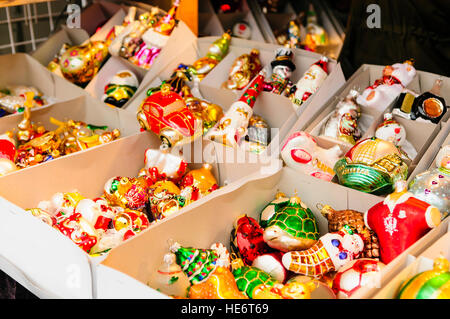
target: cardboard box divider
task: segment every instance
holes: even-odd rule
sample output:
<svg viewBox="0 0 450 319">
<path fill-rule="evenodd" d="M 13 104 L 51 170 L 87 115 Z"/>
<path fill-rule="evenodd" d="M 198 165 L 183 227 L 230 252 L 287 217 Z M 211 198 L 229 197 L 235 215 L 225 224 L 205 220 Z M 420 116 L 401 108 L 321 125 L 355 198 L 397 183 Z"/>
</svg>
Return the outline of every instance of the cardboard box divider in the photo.
<svg viewBox="0 0 450 319">
<path fill-rule="evenodd" d="M 441 254 L 448 260 L 450 260 L 450 227 L 446 232 L 430 246 L 418 256 L 408 256 L 403 268 L 399 271 L 397 275 L 393 278 L 372 297 L 375 299 L 395 299 L 399 291 L 401 286 L 405 281 L 410 279 L 421 272 L 433 269 L 434 260 Z M 450 225 L 447 220 L 447 224 Z"/>
<path fill-rule="evenodd" d="M 54 33 L 33 52 L 32 51 L 31 56 L 39 62 L 45 67 L 54 59 L 61 49 L 64 43 L 66 43 L 72 46 L 79 45 L 85 42 L 89 39 L 89 34 L 83 29 L 73 28 L 69 28 L 66 26 L 62 26 L 61 30 Z"/>
<path fill-rule="evenodd" d="M 159 148 L 161 140 L 154 134 L 141 132 L 89 150 L 68 155 L 59 160 L 55 160 L 34 167 L 26 171 L 22 170 L 0 178 L 0 213 L 4 218 L 1 235 L 5 242 L 13 244 L 0 246 L 0 255 L 3 259 L 11 261 L 5 271 L 14 275 L 25 274 L 19 279 L 24 286 L 35 292 L 40 297 L 91 298 L 93 293 L 91 285 L 97 264 L 105 257 L 94 258 L 89 256 L 63 235 L 24 211 L 24 209 L 36 207 L 41 200 L 49 200 L 55 192 L 69 192 L 77 190 L 86 198 L 96 198 L 103 193 L 104 183 L 113 176 L 137 176 L 138 172 L 144 165 L 144 153 L 147 148 Z M 177 213 L 151 226 L 148 231 L 167 220 L 174 219 L 195 208 L 199 207 L 215 198 L 236 188 L 246 181 L 245 176 L 268 174 L 282 166 L 280 161 L 273 163 L 273 167 L 260 172 L 261 164 L 226 162 L 226 158 L 219 158 L 210 142 L 201 140 L 201 144 L 190 144 L 183 148 L 183 156 L 189 163 L 190 169 L 200 167 L 204 161 L 213 164 L 213 172 L 221 185 L 226 186 L 183 208 Z M 17 230 L 17 225 L 33 238 L 32 245 L 20 239 L 24 234 Z M 78 272 L 76 278 L 72 277 L 71 269 Z M 76 280 L 76 285 L 66 284 L 72 280 Z M 21 185 L 21 188 L 11 188 L 11 185 Z M 234 176 L 227 173 L 235 171 Z M 61 254 L 65 259 L 60 259 Z M 60 251 L 57 255 L 54 251 Z"/>
<path fill-rule="evenodd" d="M 359 192 L 340 186 L 324 183 L 315 178 L 298 173 L 289 168 L 285 167 L 275 173 L 265 177 L 247 178 L 247 182 L 231 191 L 225 192 L 213 201 L 209 201 L 181 215 L 158 224 L 151 230 L 122 244 L 109 254 L 101 263 L 96 274 L 101 274 L 107 267 L 115 269 L 121 277 L 125 274 L 133 278 L 124 288 L 131 292 L 136 279 L 143 284 L 147 283 L 152 273 L 159 267 L 163 260 L 163 255 L 168 252 L 168 240 L 172 239 L 186 247 L 207 248 L 216 242 L 220 242 L 229 248 L 229 238 L 235 219 L 244 213 L 258 220 L 260 212 L 274 197 L 277 190 L 283 191 L 289 196 L 293 196 L 295 191 L 302 200 L 313 212 L 316 217 L 321 235 L 326 234 L 328 229 L 326 219 L 321 215 L 316 204 L 330 204 L 335 210 L 356 209 L 363 212 L 381 200 L 379 197 L 366 194 L 363 201 Z M 388 265 L 394 269 L 408 255 L 416 255 L 423 251 L 446 227 L 441 227 L 431 231 Z M 115 282 L 115 274 L 109 270 L 110 276 L 99 276 L 94 285 L 100 288 L 108 281 Z M 127 291 L 120 291 L 118 295 L 125 295 Z M 106 295 L 111 298 L 112 291 Z M 95 297 L 103 298 L 101 293 Z"/>
<path fill-rule="evenodd" d="M 422 156 L 417 156 L 418 160 L 416 165 L 414 169 L 408 178 L 408 184 L 413 180 L 416 175 L 436 167 L 435 161 L 437 154 L 441 148 L 446 145 L 450 144 L 450 122 L 442 123 L 437 124 L 441 126 L 441 128 L 439 132 L 433 141 L 427 145 L 428 147 Z"/>
<path fill-rule="evenodd" d="M 107 125 L 109 130 L 116 128 L 120 130 L 121 134 L 121 138 L 135 134 L 139 131 L 140 127 L 136 120 L 136 117 L 129 113 L 119 109 L 109 107 L 89 96 L 81 96 L 68 101 L 55 103 L 49 107 L 37 109 L 33 112 L 31 120 L 42 125 L 48 130 L 52 130 L 58 127 L 49 121 L 51 116 L 58 120 L 63 121 L 71 119 L 77 121 L 82 121 L 88 124 L 101 125 Z M 17 130 L 17 126 L 23 119 L 23 114 L 15 114 L 0 119 L 1 135 L 7 131 L 12 131 Z M 92 150 L 90 149 L 59 157 L 51 161 L 58 161 L 62 160 L 68 156 L 75 156 L 80 153 Z M 37 166 L 31 166 L 9 174 L 15 174 L 23 170 L 32 170 Z M 38 166 L 47 165 L 49 162 L 38 164 Z"/>
<path fill-rule="evenodd" d="M 275 34 L 275 30 L 280 30 L 287 29 L 290 20 L 296 17 L 296 12 L 291 3 L 286 4 L 282 12 L 274 13 L 269 12 L 264 14 L 260 6 L 257 2 L 257 0 L 249 0 L 249 5 L 267 42 L 272 43 L 278 43 Z M 336 59 L 338 58 L 343 45 L 343 35 L 340 34 L 331 20 L 331 18 L 322 6 L 321 1 L 312 1 L 318 17 L 319 23 L 325 30 L 328 36 L 329 45 L 323 48 L 318 48 L 318 51 L 322 54 L 326 55 L 331 58 Z"/>
<path fill-rule="evenodd" d="M 208 0 L 200 0 L 199 7 L 202 11 L 199 12 L 199 34 L 205 36 L 220 36 L 228 30 L 232 31 L 234 24 L 240 21 L 248 22 L 251 32 L 250 40 L 265 42 L 265 38 L 258 25 L 252 11 L 250 9 L 246 0 L 240 2 L 242 6 L 240 11 L 225 13 L 216 13 L 210 1 Z"/>
<path fill-rule="evenodd" d="M 82 89 L 72 84 L 52 73 L 47 69 L 41 65 L 29 55 L 24 53 L 18 53 L 14 54 L 9 54 L 0 56 L 0 65 L 8 65 L 0 75 L 0 88 L 4 88 L 9 85 L 21 85 L 32 86 L 39 90 L 47 101 L 47 104 L 41 107 L 31 108 L 32 115 L 36 112 L 50 107 L 55 103 L 66 101 L 78 97 L 88 95 Z M 17 113 L 16 114 L 8 115 L 0 118 L 0 123 L 8 117 L 23 116 Z M 1 135 L 5 132 L 0 132 Z"/>
<path fill-rule="evenodd" d="M 110 82 L 113 76 L 119 72 L 125 70 L 127 70 L 135 74 L 139 82 L 138 86 L 137 91 L 141 85 L 144 77 L 147 71 L 131 63 L 126 63 L 126 60 L 115 56 L 111 56 L 108 60 L 94 77 L 89 83 L 85 89 L 90 95 L 98 100 L 103 102 L 103 96 L 105 92 L 105 88 Z M 121 108 L 126 108 L 127 104 L 131 101 L 131 97 L 130 100 Z"/>
<path fill-rule="evenodd" d="M 335 109 L 338 102 L 345 98 L 352 89 L 354 89 L 361 93 L 365 88 L 373 84 L 375 80 L 381 77 L 384 66 L 363 64 L 336 92 L 335 95 L 331 97 L 326 101 L 319 104 L 313 101 L 314 105 L 309 107 L 308 111 L 298 118 L 297 122 L 293 125 L 280 145 L 284 145 L 288 137 L 295 132 L 303 130 L 318 138 L 318 134 L 322 125 Z M 396 116 L 394 117 L 404 126 L 407 132 L 407 139 L 415 148 L 418 153 L 409 165 L 408 178 L 408 183 L 417 174 L 429 167 L 429 161 L 434 159 L 442 142 L 450 130 L 450 125 L 446 124 L 442 121 L 438 125 L 428 122 L 414 121 Z M 435 74 L 421 71 L 417 71 L 417 75 L 407 87 L 408 89 L 422 93 L 428 90 L 428 87 L 440 76 L 443 80 L 443 88 L 450 85 L 450 78 L 443 77 Z M 386 107 L 384 111 L 379 111 L 366 107 L 361 107 L 362 113 L 374 118 L 373 122 L 366 131 L 362 138 L 372 137 L 377 127 L 383 120 L 383 116 L 385 112 L 392 111 L 395 100 Z M 348 150 L 348 145 L 344 143 L 331 138 L 324 137 L 320 137 L 319 142 L 319 146 L 324 145 L 322 140 L 326 139 L 334 144 L 338 144 L 343 151 Z M 331 182 L 338 183 L 336 175 Z"/>
</svg>

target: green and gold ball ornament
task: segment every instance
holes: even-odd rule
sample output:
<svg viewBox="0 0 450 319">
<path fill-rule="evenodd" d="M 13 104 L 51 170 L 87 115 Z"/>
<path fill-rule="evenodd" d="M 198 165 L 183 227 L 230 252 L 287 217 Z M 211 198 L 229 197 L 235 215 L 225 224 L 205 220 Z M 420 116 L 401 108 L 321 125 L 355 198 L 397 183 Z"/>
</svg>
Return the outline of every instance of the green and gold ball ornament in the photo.
<svg viewBox="0 0 450 319">
<path fill-rule="evenodd" d="M 396 146 L 391 142 L 372 137 L 363 140 L 359 142 L 346 153 L 345 157 L 336 162 L 334 168 L 340 184 L 357 190 L 376 195 L 385 195 L 393 192 L 395 182 L 399 180 L 406 180 L 408 171 L 408 167 L 402 158 L 400 152 Z"/>
<path fill-rule="evenodd" d="M 449 261 L 441 256 L 434 261 L 434 265 L 432 270 L 425 271 L 420 273 L 403 283 L 398 292 L 397 299 L 450 299 L 450 276 Z"/>
</svg>

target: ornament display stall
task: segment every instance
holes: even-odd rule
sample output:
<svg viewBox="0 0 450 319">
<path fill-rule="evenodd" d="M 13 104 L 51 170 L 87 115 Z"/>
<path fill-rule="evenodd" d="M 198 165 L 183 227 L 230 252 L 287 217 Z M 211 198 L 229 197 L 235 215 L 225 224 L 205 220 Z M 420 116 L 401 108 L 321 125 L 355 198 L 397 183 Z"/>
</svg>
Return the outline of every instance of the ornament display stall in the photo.
<svg viewBox="0 0 450 319">
<path fill-rule="evenodd" d="M 33 52 L 0 55 L 0 185 L 0 242 L 9 244 L 0 246 L 0 270 L 39 298 L 305 299 L 450 299 L 449 247 L 450 113 L 446 111 L 450 98 L 450 78 L 416 69 L 413 58 L 386 65 L 364 64 L 346 80 L 338 59 L 345 35 L 324 1 L 306 1 L 301 4 L 283 1 L 112 1 L 98 0 L 82 8 L 80 29 L 64 24 Z"/>
</svg>

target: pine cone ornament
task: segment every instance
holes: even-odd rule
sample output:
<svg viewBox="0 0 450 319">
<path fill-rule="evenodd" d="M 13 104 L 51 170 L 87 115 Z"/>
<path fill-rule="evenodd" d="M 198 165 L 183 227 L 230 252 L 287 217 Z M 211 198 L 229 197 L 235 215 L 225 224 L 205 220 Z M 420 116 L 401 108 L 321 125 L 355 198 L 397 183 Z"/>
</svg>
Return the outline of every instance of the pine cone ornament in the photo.
<svg viewBox="0 0 450 319">
<path fill-rule="evenodd" d="M 328 232 L 336 232 L 341 229 L 345 224 L 355 229 L 356 232 L 364 236 L 364 242 L 365 248 L 362 254 L 361 253 L 361 258 L 379 258 L 379 244 L 378 239 L 376 235 L 373 231 L 368 229 L 365 225 L 364 220 L 363 213 L 357 211 L 351 210 L 343 210 L 337 211 L 328 205 L 325 205 L 321 210 L 322 215 L 328 220 Z"/>
</svg>

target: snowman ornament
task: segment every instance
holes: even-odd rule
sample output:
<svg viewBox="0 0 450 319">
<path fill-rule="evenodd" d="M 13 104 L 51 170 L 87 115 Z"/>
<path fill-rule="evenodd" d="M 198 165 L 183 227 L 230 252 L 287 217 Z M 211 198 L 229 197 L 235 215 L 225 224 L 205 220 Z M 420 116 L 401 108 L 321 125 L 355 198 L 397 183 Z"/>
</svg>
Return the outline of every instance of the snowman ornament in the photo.
<svg viewBox="0 0 450 319">
<path fill-rule="evenodd" d="M 414 147 L 406 138 L 406 130 L 404 126 L 394 119 L 392 113 L 384 113 L 384 120 L 377 128 L 375 132 L 375 137 L 387 141 L 391 142 L 402 150 L 411 160 L 414 159 L 417 154 L 417 152 Z"/>
<path fill-rule="evenodd" d="M 382 78 L 376 80 L 373 85 L 365 89 L 361 95 L 357 99 L 357 103 L 362 106 L 371 107 L 383 112 L 400 94 L 404 88 L 410 84 L 416 74 L 416 71 L 412 64 L 412 61 L 406 61 L 403 63 L 397 63 L 390 66 L 386 66 L 383 70 L 383 74 Z"/>
</svg>

